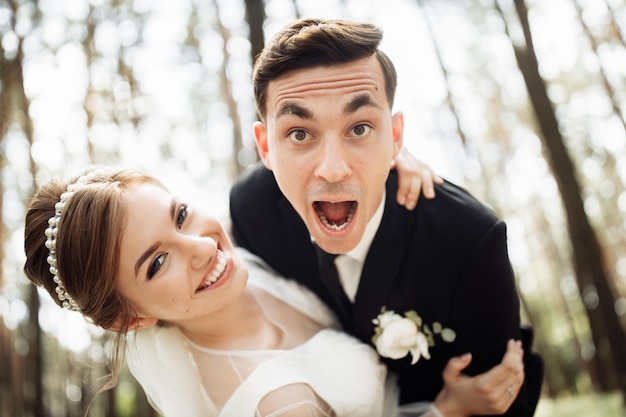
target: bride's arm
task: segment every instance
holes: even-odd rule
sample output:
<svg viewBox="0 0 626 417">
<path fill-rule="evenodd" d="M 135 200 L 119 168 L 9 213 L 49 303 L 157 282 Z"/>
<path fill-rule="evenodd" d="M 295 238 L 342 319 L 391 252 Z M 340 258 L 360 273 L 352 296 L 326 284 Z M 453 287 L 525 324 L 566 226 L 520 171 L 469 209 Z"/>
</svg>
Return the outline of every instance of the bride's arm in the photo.
<svg viewBox="0 0 626 417">
<path fill-rule="evenodd" d="M 332 409 L 324 400 L 320 398 L 310 386 L 302 383 L 284 386 L 267 394 L 260 402 L 257 408 L 257 416 L 262 417 L 335 417 L 335 413 Z"/>
<path fill-rule="evenodd" d="M 516 397 L 524 381 L 523 352 L 520 342 L 511 340 L 508 343 L 506 352 L 501 363 L 485 373 L 472 377 L 465 376 L 460 372 L 471 363 L 471 355 L 467 354 L 450 360 L 443 372 L 444 382 L 444 387 L 438 395 L 431 410 L 423 417 L 465 417 L 473 415 L 481 415 L 502 414 L 507 411 Z"/>
<path fill-rule="evenodd" d="M 435 198 L 434 184 L 442 185 L 443 181 L 427 164 L 415 158 L 404 146 L 392 162 L 392 167 L 398 171 L 398 188 L 396 197 L 399 204 L 410 210 L 414 209 L 421 194 L 427 199 L 431 199 Z"/>
</svg>

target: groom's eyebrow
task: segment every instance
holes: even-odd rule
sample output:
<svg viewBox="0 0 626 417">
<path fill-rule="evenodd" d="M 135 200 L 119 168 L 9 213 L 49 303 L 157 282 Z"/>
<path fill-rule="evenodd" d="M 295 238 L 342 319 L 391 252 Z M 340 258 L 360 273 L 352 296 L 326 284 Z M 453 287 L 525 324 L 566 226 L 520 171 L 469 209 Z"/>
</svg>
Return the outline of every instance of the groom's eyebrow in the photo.
<svg viewBox="0 0 626 417">
<path fill-rule="evenodd" d="M 137 277 L 139 270 L 144 262 L 159 248 L 160 242 L 157 242 L 152 245 L 144 252 L 140 256 L 137 261 L 135 265 L 135 277 Z M 172 199 L 170 203 L 170 218 L 174 221 L 176 213 L 176 200 Z"/>
<path fill-rule="evenodd" d="M 372 98 L 370 94 L 364 93 L 356 96 L 352 99 L 344 106 L 343 113 L 347 115 L 355 113 L 358 110 L 363 107 L 369 106 L 377 109 L 381 109 L 381 106 Z"/>
<path fill-rule="evenodd" d="M 292 115 L 300 118 L 309 120 L 313 119 L 313 115 L 309 110 L 302 106 L 298 104 L 288 101 L 282 105 L 279 109 L 276 114 L 275 119 L 288 115 Z"/>
</svg>

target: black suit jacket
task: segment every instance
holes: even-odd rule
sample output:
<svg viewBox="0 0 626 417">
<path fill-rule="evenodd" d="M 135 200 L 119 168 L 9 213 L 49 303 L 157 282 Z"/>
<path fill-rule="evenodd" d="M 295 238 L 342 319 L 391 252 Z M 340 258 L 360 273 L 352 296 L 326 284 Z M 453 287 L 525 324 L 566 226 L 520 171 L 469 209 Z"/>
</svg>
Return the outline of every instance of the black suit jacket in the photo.
<svg viewBox="0 0 626 417">
<path fill-rule="evenodd" d="M 436 198 L 432 200 L 421 199 L 415 210 L 409 211 L 396 203 L 397 175 L 393 170 L 387 182 L 387 198 L 382 222 L 369 250 L 352 310 L 342 320 L 345 330 L 369 345 L 375 328 L 372 322 L 383 306 L 400 314 L 414 309 L 427 324 L 437 322 L 456 331 L 456 341 L 448 343 L 438 340 L 430 350 L 431 360 L 420 359 L 415 365 L 410 365 L 410 356 L 399 360 L 381 359 L 398 375 L 401 388 L 401 403 L 425 400 L 432 401 L 443 386 L 442 371 L 450 357 L 472 352 L 473 358 L 465 373 L 474 375 L 487 371 L 502 360 L 508 338 L 520 339 L 520 306 L 512 269 L 508 258 L 505 225 L 495 214 L 462 189 L 448 182 L 436 188 Z M 271 172 L 261 166 L 247 173 L 232 189 L 230 199 L 233 234 L 236 243 L 261 257 L 282 275 L 297 280 L 310 288 L 337 312 L 342 312 L 319 276 L 315 251 L 305 224 L 280 191 Z M 534 412 L 541 380 L 529 391 L 526 384 L 506 416 L 531 416 Z"/>
</svg>

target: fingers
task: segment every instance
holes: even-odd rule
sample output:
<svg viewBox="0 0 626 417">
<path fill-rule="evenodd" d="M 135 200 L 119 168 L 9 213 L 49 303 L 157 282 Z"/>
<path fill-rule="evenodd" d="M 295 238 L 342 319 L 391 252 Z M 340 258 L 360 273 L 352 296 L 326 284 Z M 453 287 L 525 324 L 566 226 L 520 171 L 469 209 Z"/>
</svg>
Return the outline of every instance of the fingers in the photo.
<svg viewBox="0 0 626 417">
<path fill-rule="evenodd" d="M 494 386 L 512 382 L 518 379 L 523 372 L 523 350 L 521 347 L 521 342 L 513 340 L 509 340 L 507 344 L 507 350 L 500 363 L 480 376 L 485 384 L 489 386 Z"/>
<path fill-rule="evenodd" d="M 443 378 L 446 383 L 451 383 L 455 381 L 461 374 L 462 370 L 466 368 L 470 364 L 472 357 L 471 353 L 466 353 L 466 354 L 456 357 L 451 358 L 446 365 L 443 372 Z"/>
<path fill-rule="evenodd" d="M 422 180 L 422 193 L 427 199 L 431 199 L 435 198 L 435 190 L 434 186 L 435 184 L 439 185 L 443 184 L 443 179 L 439 176 L 425 163 L 419 160 L 414 159 L 421 176 Z"/>
<path fill-rule="evenodd" d="M 523 381 L 524 374 L 523 357 L 523 349 L 520 341 L 510 340 L 507 345 L 507 351 L 504 356 L 502 362 L 503 367 L 506 369 L 507 373 L 506 382 L 511 383 Z"/>
<path fill-rule="evenodd" d="M 507 350 L 500 364 L 496 366 L 489 371 L 477 377 L 480 378 L 479 383 L 492 412 L 499 414 L 506 412 L 516 398 L 522 386 L 524 379 L 523 356 L 523 350 L 519 341 L 510 340 L 507 345 Z"/>
<path fill-rule="evenodd" d="M 410 210 L 415 208 L 421 192 L 427 199 L 431 199 L 435 197 L 435 193 L 434 184 L 443 184 L 443 179 L 434 173 L 434 171 L 426 164 L 412 156 L 406 148 L 402 148 L 393 162 L 392 160 L 392 166 L 398 170 L 398 184 L 397 199 L 398 203 Z"/>
<path fill-rule="evenodd" d="M 392 162 L 392 167 L 396 168 L 398 172 L 398 181 L 397 200 L 400 205 L 405 206 L 408 210 L 412 210 L 415 206 L 421 190 L 421 175 L 417 166 L 417 162 L 408 151 L 404 146 Z"/>
<path fill-rule="evenodd" d="M 408 210 L 413 210 L 417 204 L 422 187 L 422 180 L 420 176 L 414 172 L 412 173 L 406 170 L 402 171 L 399 170 L 400 173 L 398 183 L 397 199 L 399 204 L 403 206 Z"/>
<path fill-rule="evenodd" d="M 507 398 L 507 409 L 517 396 L 523 384 L 525 376 L 523 362 L 523 351 L 520 341 L 509 341 L 505 355 L 502 362 L 503 369 L 505 369 L 506 373 L 504 377 L 498 385 L 498 389 L 504 393 L 503 397 Z"/>
<path fill-rule="evenodd" d="M 436 176 L 429 166 L 423 163 L 418 161 L 420 164 L 420 170 L 422 178 L 422 192 L 424 196 L 428 199 L 432 199 L 435 197 L 434 180 Z"/>
</svg>

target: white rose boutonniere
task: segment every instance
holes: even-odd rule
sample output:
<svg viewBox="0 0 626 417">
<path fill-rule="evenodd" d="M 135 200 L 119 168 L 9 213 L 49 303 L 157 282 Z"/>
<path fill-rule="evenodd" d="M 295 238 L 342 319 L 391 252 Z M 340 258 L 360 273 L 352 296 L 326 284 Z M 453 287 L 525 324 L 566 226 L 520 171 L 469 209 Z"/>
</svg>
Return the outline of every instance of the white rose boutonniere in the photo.
<svg viewBox="0 0 626 417">
<path fill-rule="evenodd" d="M 439 335 L 445 342 L 452 342 L 457 336 L 452 329 L 442 327 L 440 323 L 434 323 L 431 329 L 428 325 L 424 325 L 422 319 L 414 310 L 408 311 L 402 316 L 392 311 L 388 311 L 383 307 L 380 314 L 372 321 L 376 325 L 372 340 L 380 356 L 395 359 L 400 359 L 411 353 L 412 357 L 411 364 L 415 364 L 422 357 L 430 359 L 429 347 L 435 346 L 434 335 Z"/>
</svg>

